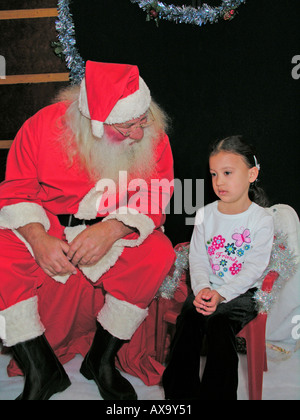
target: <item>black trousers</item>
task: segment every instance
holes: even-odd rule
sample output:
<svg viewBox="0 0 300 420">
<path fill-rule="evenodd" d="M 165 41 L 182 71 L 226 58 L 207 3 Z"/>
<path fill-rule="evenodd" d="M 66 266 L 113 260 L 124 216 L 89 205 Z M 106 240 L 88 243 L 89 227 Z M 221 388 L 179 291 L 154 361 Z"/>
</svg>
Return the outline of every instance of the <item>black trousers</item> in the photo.
<svg viewBox="0 0 300 420">
<path fill-rule="evenodd" d="M 238 357 L 236 345 L 236 336 L 244 327 L 248 323 L 257 316 L 256 304 L 253 298 L 256 288 L 249 290 L 244 294 L 227 303 L 220 304 L 212 315 L 205 316 L 197 312 L 193 303 L 195 298 L 193 294 L 188 297 L 177 320 L 175 335 L 171 345 L 169 362 L 163 375 L 163 385 L 166 399 L 203 400 L 236 400 L 238 384 Z M 199 374 L 200 368 L 200 355 L 203 348 L 204 340 L 206 345 L 206 363 L 201 383 Z"/>
</svg>

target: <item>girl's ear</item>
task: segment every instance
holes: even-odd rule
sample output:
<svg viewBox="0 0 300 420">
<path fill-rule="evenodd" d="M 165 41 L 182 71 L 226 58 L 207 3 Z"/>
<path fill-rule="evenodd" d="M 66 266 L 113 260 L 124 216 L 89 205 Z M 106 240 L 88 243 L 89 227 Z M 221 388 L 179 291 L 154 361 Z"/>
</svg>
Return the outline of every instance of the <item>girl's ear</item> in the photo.
<svg viewBox="0 0 300 420">
<path fill-rule="evenodd" d="M 252 167 L 249 171 L 249 182 L 251 183 L 255 182 L 258 177 L 259 173 L 259 172 L 258 168 L 254 166 L 255 167 Z"/>
</svg>

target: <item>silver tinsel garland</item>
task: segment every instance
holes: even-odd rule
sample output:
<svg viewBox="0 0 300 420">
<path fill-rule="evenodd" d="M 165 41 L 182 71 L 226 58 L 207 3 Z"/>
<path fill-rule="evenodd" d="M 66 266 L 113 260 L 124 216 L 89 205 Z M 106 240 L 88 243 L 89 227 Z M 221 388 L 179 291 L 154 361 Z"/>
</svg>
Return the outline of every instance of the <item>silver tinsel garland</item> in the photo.
<svg viewBox="0 0 300 420">
<path fill-rule="evenodd" d="M 176 255 L 176 260 L 174 264 L 174 271 L 172 275 L 168 275 L 165 279 L 163 283 L 158 292 L 158 296 L 167 299 L 173 299 L 174 295 L 176 291 L 179 286 L 183 272 L 188 269 L 189 265 L 189 246 L 183 246 L 181 250 L 175 251 Z"/>
<path fill-rule="evenodd" d="M 75 32 L 74 22 L 73 21 L 69 6 L 71 0 L 58 0 L 58 19 L 56 22 L 56 29 L 58 32 L 58 38 L 63 48 L 63 54 L 64 54 L 67 66 L 70 71 L 70 80 L 72 84 L 79 84 L 83 78 L 85 71 L 85 63 L 78 51 L 76 47 Z"/>
<path fill-rule="evenodd" d="M 262 280 L 269 271 L 275 271 L 280 274 L 278 278 L 275 282 L 271 292 L 265 292 L 259 289 L 256 293 L 254 297 L 257 301 L 259 312 L 264 312 L 269 313 L 277 299 L 281 291 L 286 284 L 288 280 L 292 278 L 296 274 L 299 264 L 297 258 L 290 249 L 288 243 L 287 235 L 281 232 L 276 232 L 269 265 L 262 276 Z"/>
<path fill-rule="evenodd" d="M 269 293 L 258 289 L 254 297 L 257 302 L 259 312 L 269 312 L 276 301 L 280 293 L 287 281 L 295 275 L 297 271 L 299 263 L 296 257 L 289 247 L 288 244 L 287 236 L 281 232 L 277 232 L 275 235 L 269 264 L 262 276 L 262 281 L 269 271 L 275 271 L 279 273 L 279 277 L 275 282 L 272 291 Z M 189 246 L 185 246 L 180 250 L 176 251 L 176 260 L 174 264 L 174 270 L 173 274 L 166 277 L 158 292 L 158 296 L 167 299 L 173 299 L 176 291 L 179 286 L 183 272 L 188 269 L 189 263 Z"/>
<path fill-rule="evenodd" d="M 163 2 L 151 0 L 129 0 L 133 3 L 136 3 L 145 11 L 149 12 L 149 9 L 153 8 L 158 14 L 158 19 L 162 19 L 178 23 L 195 24 L 193 25 L 201 26 L 208 23 L 214 23 L 218 22 L 220 18 L 224 18 L 227 13 L 238 8 L 241 4 L 246 2 L 246 0 L 223 0 L 220 6 L 216 7 L 212 7 L 204 3 L 201 7 L 196 8 L 191 6 L 184 6 L 179 7 L 172 4 L 171 5 L 167 5 Z"/>
</svg>

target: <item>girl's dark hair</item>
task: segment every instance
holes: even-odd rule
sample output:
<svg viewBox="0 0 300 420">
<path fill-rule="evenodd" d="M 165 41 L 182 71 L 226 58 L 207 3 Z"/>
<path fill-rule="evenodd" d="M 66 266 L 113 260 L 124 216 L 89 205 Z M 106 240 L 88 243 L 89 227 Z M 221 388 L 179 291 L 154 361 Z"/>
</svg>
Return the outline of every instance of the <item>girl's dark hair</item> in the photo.
<svg viewBox="0 0 300 420">
<path fill-rule="evenodd" d="M 253 146 L 245 142 L 242 136 L 232 136 L 226 138 L 222 140 L 218 140 L 214 143 L 212 145 L 210 150 L 209 157 L 213 156 L 217 154 L 222 151 L 236 154 L 242 156 L 246 164 L 250 168 L 256 166 L 255 157 L 257 158 L 256 152 Z M 256 203 L 262 207 L 269 207 L 269 201 L 263 189 L 257 185 L 259 181 L 258 178 L 255 182 L 250 185 L 249 194 L 250 200 Z M 256 160 L 259 162 L 259 159 Z"/>
</svg>

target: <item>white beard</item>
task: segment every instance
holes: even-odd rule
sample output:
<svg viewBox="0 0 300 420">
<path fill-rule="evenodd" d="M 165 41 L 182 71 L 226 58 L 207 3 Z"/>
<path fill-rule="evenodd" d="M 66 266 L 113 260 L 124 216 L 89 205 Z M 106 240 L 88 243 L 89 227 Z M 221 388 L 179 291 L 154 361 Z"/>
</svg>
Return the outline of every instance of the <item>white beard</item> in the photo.
<svg viewBox="0 0 300 420">
<path fill-rule="evenodd" d="M 117 186 L 120 171 L 126 171 L 128 181 L 134 178 L 140 178 L 148 181 L 150 178 L 157 177 L 156 168 L 156 147 L 160 140 L 162 133 L 166 131 L 166 117 L 162 110 L 152 101 L 152 112 L 155 118 L 154 124 L 144 129 L 144 136 L 142 140 L 137 142 L 128 138 L 121 142 L 111 140 L 105 135 L 100 139 L 93 136 L 91 128 L 91 121 L 82 115 L 78 108 L 78 102 L 79 88 L 71 87 L 61 93 L 57 100 L 70 103 L 63 120 L 61 136 L 58 139 L 59 143 L 63 146 L 67 160 L 66 165 L 73 166 L 74 159 L 78 159 L 82 170 L 87 172 L 92 181 L 96 182 L 100 179 L 104 178 L 113 180 Z"/>
<path fill-rule="evenodd" d="M 91 150 L 91 159 L 93 168 L 99 175 L 102 180 L 104 178 L 113 180 L 117 186 L 118 184 L 120 171 L 126 171 L 128 180 L 129 181 L 134 178 L 140 178 L 146 180 L 155 174 L 155 147 L 157 143 L 157 135 L 151 127 L 144 129 L 144 136 L 142 140 L 137 142 L 127 137 L 123 142 L 113 142 L 109 137 L 105 135 L 99 140 L 95 140 Z"/>
</svg>

